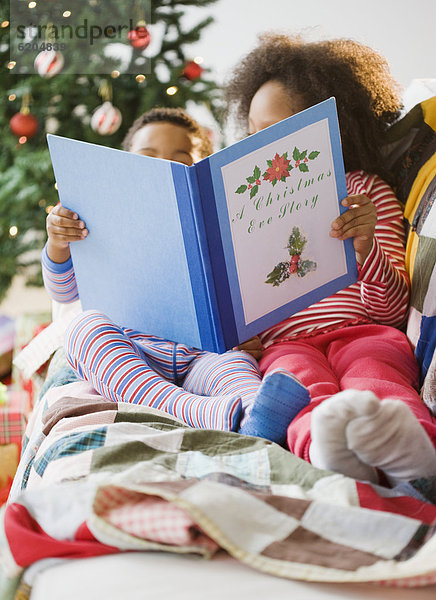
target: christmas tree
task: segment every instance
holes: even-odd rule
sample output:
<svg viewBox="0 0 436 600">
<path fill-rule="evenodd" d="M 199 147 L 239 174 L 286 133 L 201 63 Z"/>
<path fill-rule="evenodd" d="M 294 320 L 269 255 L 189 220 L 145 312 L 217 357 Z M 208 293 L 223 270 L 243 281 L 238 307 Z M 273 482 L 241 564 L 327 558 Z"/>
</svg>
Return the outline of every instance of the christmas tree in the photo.
<svg viewBox="0 0 436 600">
<path fill-rule="evenodd" d="M 46 142 L 46 132 L 118 148 L 128 129 L 136 117 L 154 106 L 185 106 L 190 102 L 207 107 L 216 120 L 220 120 L 222 104 L 220 92 L 207 69 L 201 66 L 201 58 L 188 55 L 189 45 L 198 41 L 204 30 L 212 21 L 210 15 L 191 27 L 184 26 L 186 10 L 192 7 L 204 8 L 217 0 L 65 0 L 29 2 L 0 0 L 0 56 L 5 72 L 0 81 L 0 118 L 3 135 L 0 158 L 0 300 L 5 294 L 15 274 L 23 271 L 31 284 L 41 283 L 38 252 L 45 242 L 45 221 L 50 208 L 58 202 L 53 172 Z M 89 26 L 95 19 L 110 24 L 99 37 L 91 40 Z M 61 31 L 60 24 L 66 22 L 71 16 L 75 17 L 76 36 L 72 27 Z"/>
</svg>

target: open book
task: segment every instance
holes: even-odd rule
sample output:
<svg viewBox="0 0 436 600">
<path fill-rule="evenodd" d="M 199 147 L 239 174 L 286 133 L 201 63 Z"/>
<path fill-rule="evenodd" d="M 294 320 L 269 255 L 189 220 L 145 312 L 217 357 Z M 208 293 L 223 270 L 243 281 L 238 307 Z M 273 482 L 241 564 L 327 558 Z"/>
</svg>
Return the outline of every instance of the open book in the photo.
<svg viewBox="0 0 436 600">
<path fill-rule="evenodd" d="M 292 314 L 356 281 L 357 269 L 352 240 L 340 241 L 329 236 L 331 222 L 343 211 L 340 202 L 347 195 L 335 101 L 331 98 L 229 146 L 191 166 L 135 154 L 52 135 L 47 136 L 61 203 L 79 214 L 90 231 L 87 239 L 69 244 L 83 309 L 98 309 L 119 325 L 210 351 L 222 352 L 239 344 Z"/>
</svg>

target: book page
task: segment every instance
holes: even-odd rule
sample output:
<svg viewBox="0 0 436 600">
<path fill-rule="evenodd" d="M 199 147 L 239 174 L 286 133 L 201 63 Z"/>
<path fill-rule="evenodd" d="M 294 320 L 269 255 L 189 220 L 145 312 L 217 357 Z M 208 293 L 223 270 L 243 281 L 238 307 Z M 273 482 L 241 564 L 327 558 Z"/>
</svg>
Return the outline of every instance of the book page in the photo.
<svg viewBox="0 0 436 600">
<path fill-rule="evenodd" d="M 340 214 L 328 122 L 325 118 L 224 165 L 221 169 L 239 291 L 246 325 L 296 299 L 306 296 L 305 305 L 312 303 L 306 295 L 345 274 L 347 266 L 344 244 L 329 236 L 331 222 Z"/>
</svg>

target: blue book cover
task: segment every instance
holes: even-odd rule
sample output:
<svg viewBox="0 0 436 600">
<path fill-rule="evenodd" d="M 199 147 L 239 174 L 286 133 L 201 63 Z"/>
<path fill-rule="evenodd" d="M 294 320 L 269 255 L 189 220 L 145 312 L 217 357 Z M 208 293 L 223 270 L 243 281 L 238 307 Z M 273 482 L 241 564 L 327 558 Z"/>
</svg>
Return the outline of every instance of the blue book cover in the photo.
<svg viewBox="0 0 436 600">
<path fill-rule="evenodd" d="M 100 310 L 119 325 L 214 352 L 224 352 L 293 314 L 357 281 L 357 268 L 352 240 L 339 241 L 329 236 L 331 223 L 344 209 L 339 202 L 347 195 L 335 101 L 331 98 L 215 153 L 192 166 L 140 155 L 53 135 L 47 136 L 61 204 L 79 214 L 89 230 L 88 238 L 70 245 L 82 308 Z"/>
</svg>

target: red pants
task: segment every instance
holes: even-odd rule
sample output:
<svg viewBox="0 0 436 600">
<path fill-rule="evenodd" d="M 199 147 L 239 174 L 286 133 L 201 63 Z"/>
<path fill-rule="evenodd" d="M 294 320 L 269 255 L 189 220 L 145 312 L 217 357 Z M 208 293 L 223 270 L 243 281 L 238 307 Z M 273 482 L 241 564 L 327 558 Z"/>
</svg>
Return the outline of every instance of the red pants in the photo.
<svg viewBox="0 0 436 600">
<path fill-rule="evenodd" d="M 436 447 L 436 421 L 422 401 L 417 391 L 419 376 L 419 369 L 411 347 L 405 334 L 392 327 L 373 324 L 348 327 L 331 332 L 293 341 L 284 341 L 273 345 L 266 350 L 260 362 L 261 371 L 263 375 L 279 367 L 284 368 L 295 375 L 310 390 L 311 402 L 290 424 L 288 430 L 288 444 L 292 454 L 309 461 L 311 411 L 325 399 L 343 390 L 351 389 L 372 391 L 380 400 L 389 398 L 404 401 L 424 428 Z"/>
</svg>

